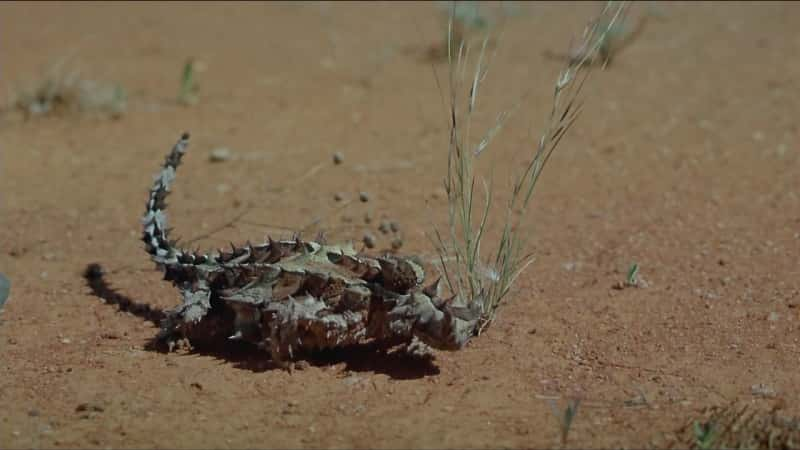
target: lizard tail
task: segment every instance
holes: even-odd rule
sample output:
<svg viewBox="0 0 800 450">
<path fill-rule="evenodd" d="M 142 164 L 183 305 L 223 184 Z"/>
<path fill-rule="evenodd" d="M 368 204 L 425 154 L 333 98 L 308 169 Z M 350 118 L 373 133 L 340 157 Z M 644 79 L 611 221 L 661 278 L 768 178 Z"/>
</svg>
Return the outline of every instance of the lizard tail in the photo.
<svg viewBox="0 0 800 450">
<path fill-rule="evenodd" d="M 189 134 L 184 133 L 169 153 L 161 170 L 156 176 L 150 190 L 145 212 L 142 219 L 143 227 L 143 234 L 142 239 L 145 243 L 146 251 L 150 254 L 153 261 L 160 265 L 168 265 L 177 263 L 181 250 L 177 248 L 176 243 L 168 239 L 169 231 L 167 224 L 167 218 L 165 213 L 166 205 L 165 200 L 170 191 L 170 186 L 174 180 L 177 168 L 180 164 L 182 158 L 187 150 Z"/>
</svg>

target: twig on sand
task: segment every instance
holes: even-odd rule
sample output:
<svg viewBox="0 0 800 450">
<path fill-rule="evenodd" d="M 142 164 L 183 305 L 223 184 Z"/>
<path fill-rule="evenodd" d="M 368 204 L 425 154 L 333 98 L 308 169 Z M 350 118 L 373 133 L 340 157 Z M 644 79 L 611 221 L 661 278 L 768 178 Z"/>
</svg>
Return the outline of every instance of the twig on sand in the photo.
<svg viewBox="0 0 800 450">
<path fill-rule="evenodd" d="M 220 225 L 205 233 L 199 235 L 185 242 L 186 244 L 190 244 L 211 236 L 216 233 L 221 231 L 225 229 L 235 227 L 236 224 L 240 222 L 240 219 L 246 215 L 253 207 L 246 207 L 245 209 L 228 221 Z"/>
</svg>

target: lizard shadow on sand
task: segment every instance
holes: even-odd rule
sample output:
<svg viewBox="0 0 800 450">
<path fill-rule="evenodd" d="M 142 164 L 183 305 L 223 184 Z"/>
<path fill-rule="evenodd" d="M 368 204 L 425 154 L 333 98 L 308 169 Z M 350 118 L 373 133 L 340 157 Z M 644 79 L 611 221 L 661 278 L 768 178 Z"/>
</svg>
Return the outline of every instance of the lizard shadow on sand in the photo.
<svg viewBox="0 0 800 450">
<path fill-rule="evenodd" d="M 325 350 L 299 356 L 310 366 L 322 367 L 345 363 L 345 370 L 356 372 L 369 372 L 385 374 L 395 379 L 416 379 L 438 374 L 439 370 L 431 358 L 420 357 L 409 354 L 401 350 L 389 351 L 373 343 L 364 343 L 341 348 Z M 119 311 L 128 312 L 159 327 L 167 312 L 162 309 L 137 301 L 114 289 L 106 280 L 104 271 L 98 263 L 91 263 L 85 268 L 83 275 L 91 294 L 104 300 L 107 304 L 116 306 Z M 234 367 L 255 372 L 263 372 L 277 368 L 270 360 L 268 352 L 258 349 L 252 344 L 225 340 L 219 343 L 193 345 L 191 354 L 209 356 L 230 362 Z M 166 353 L 168 349 L 154 338 L 144 346 L 147 351 Z"/>
</svg>

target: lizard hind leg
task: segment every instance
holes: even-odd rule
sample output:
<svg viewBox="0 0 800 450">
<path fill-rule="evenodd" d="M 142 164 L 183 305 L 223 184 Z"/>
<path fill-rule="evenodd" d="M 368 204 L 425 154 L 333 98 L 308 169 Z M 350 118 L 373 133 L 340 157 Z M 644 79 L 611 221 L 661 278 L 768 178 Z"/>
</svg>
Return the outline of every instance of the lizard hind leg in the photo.
<svg viewBox="0 0 800 450">
<path fill-rule="evenodd" d="M 212 300 L 211 290 L 202 282 L 186 283 L 179 288 L 183 298 L 182 304 L 168 313 L 166 318 L 162 321 L 159 336 L 159 340 L 167 345 L 171 350 L 180 340 L 187 339 L 192 346 L 213 346 L 225 341 L 233 332 L 235 327 L 235 312 L 230 308 L 217 304 L 217 300 Z"/>
<path fill-rule="evenodd" d="M 431 360 L 435 359 L 434 349 L 415 336 L 413 336 L 411 340 L 403 345 L 402 350 L 405 354 L 411 357 L 423 360 Z"/>
<path fill-rule="evenodd" d="M 297 322 L 294 317 L 293 312 L 293 302 L 291 297 L 289 303 L 275 303 L 269 306 L 267 310 L 262 316 L 263 323 L 263 328 L 269 331 L 268 344 L 273 362 L 277 367 L 285 369 L 291 369 L 291 362 L 294 357 L 293 345 L 297 340 Z"/>
<path fill-rule="evenodd" d="M 285 369 L 289 367 L 291 357 L 293 352 L 290 345 L 286 345 L 282 342 L 280 328 L 280 324 L 273 322 L 270 327 L 269 345 L 273 364 L 278 367 Z"/>
</svg>

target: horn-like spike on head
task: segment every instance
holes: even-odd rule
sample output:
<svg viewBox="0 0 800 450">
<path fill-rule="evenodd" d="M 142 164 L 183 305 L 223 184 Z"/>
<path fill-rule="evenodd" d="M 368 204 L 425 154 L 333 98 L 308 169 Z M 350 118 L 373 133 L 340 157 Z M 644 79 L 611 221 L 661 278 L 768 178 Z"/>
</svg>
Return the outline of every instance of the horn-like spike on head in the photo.
<svg viewBox="0 0 800 450">
<path fill-rule="evenodd" d="M 436 298 L 441 296 L 441 276 L 432 283 L 423 289 L 423 293 L 432 298 Z"/>
</svg>

